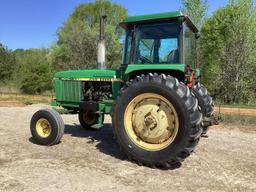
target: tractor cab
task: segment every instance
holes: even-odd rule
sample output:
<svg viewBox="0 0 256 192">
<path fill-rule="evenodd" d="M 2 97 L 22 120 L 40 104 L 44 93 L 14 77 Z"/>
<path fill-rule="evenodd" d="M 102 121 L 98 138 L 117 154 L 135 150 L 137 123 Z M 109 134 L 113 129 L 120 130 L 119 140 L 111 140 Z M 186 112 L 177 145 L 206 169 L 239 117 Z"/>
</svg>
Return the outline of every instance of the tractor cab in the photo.
<svg viewBox="0 0 256 192">
<path fill-rule="evenodd" d="M 198 30 L 188 17 L 184 15 L 180 12 L 171 12 L 167 13 L 129 17 L 120 24 L 121 27 L 126 30 L 126 34 L 125 41 L 123 59 L 123 64 L 187 64 L 191 66 L 191 67 L 195 67 L 196 63 L 195 64 L 196 39 L 199 35 L 198 34 Z"/>
</svg>

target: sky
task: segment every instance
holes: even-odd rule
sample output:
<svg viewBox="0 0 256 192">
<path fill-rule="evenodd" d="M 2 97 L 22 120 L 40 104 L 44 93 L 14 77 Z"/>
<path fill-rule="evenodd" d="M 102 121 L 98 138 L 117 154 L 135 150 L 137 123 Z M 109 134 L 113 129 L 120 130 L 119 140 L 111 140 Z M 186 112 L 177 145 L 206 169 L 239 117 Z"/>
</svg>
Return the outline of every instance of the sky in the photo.
<svg viewBox="0 0 256 192">
<path fill-rule="evenodd" d="M 14 50 L 18 48 L 28 49 L 31 48 L 46 48 L 56 41 L 56 32 L 72 12 L 76 6 L 82 3 L 90 2 L 94 0 L 0 0 L 0 42 L 7 46 L 10 49 Z M 128 15 L 136 15 L 166 12 L 179 10 L 181 7 L 181 0 L 113 0 L 111 1 L 122 5 L 128 9 Z M 228 0 L 209 0 L 209 14 L 213 14 L 213 11 L 227 4 Z"/>
</svg>

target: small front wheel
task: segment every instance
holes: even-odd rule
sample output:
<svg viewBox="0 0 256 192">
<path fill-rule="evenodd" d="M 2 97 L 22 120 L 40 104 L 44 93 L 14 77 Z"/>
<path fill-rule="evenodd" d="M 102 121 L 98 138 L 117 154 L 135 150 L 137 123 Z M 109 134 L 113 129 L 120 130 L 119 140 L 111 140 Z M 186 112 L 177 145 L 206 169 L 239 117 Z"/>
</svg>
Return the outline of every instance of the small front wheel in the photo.
<svg viewBox="0 0 256 192">
<path fill-rule="evenodd" d="M 92 128 L 92 125 L 94 125 L 98 123 L 98 121 L 99 115 L 90 111 L 80 111 L 78 116 L 79 120 L 80 123 L 83 128 L 89 130 L 94 130 L 94 128 Z M 103 117 L 102 122 L 103 124 L 104 119 Z"/>
<path fill-rule="evenodd" d="M 59 142 L 62 137 L 64 133 L 64 123 L 59 113 L 53 110 L 48 109 L 44 109 L 38 111 L 33 115 L 31 120 L 30 127 L 31 133 L 35 143 L 43 145 L 53 145 L 59 143 Z"/>
</svg>

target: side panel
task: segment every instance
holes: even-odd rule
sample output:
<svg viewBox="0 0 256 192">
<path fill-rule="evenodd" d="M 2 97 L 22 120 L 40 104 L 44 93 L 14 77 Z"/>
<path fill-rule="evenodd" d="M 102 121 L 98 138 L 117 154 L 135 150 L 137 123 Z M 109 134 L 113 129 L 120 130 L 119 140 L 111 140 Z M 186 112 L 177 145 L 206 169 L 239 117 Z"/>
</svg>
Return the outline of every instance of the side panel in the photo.
<svg viewBox="0 0 256 192">
<path fill-rule="evenodd" d="M 84 86 L 85 82 L 91 82 L 92 84 L 96 83 L 98 84 L 101 82 L 109 82 L 112 86 L 112 97 L 107 99 L 115 99 L 120 89 L 122 83 L 121 74 L 121 70 L 71 70 L 69 71 L 62 71 L 55 74 L 54 79 L 55 91 L 56 99 L 52 103 L 53 106 L 61 106 L 68 109 L 78 109 L 81 102 L 85 101 L 84 95 L 87 90 L 84 90 Z M 109 113 L 109 106 L 108 102 L 103 101 L 98 103 L 103 103 L 102 105 L 106 113 Z M 105 106 L 107 106 L 106 108 L 105 110 Z"/>
<path fill-rule="evenodd" d="M 76 102 L 80 102 L 82 98 L 81 91 L 81 81 L 66 81 L 66 80 L 62 82 L 63 84 L 63 93 L 66 93 L 62 95 L 62 101 Z"/>
<path fill-rule="evenodd" d="M 60 80 L 56 80 L 58 79 L 54 80 L 54 87 L 56 100 L 61 100 L 62 98 L 63 91 L 62 90 L 62 81 Z"/>
<path fill-rule="evenodd" d="M 81 81 L 69 80 L 55 80 L 55 84 L 56 100 L 59 102 L 79 102 L 82 100 L 81 87 Z"/>
<path fill-rule="evenodd" d="M 61 105 L 69 103 L 73 106 L 76 102 L 79 106 L 79 103 L 84 100 L 83 99 L 82 82 L 100 82 L 98 81 L 107 82 L 112 82 L 112 84 L 113 96 L 116 97 L 122 81 L 122 79 L 120 79 L 120 71 L 118 70 L 68 70 L 70 71 L 65 71 L 57 72 L 54 76 L 54 80 L 56 99 L 57 103 Z"/>
</svg>

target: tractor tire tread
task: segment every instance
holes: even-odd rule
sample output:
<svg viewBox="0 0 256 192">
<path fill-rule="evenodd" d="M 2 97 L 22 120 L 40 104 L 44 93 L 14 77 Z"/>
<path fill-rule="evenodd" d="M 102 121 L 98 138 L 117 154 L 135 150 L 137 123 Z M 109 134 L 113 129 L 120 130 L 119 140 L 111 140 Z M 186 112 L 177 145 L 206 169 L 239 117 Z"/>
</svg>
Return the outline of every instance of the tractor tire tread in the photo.
<svg viewBox="0 0 256 192">
<path fill-rule="evenodd" d="M 115 113 L 119 112 L 117 109 L 122 99 L 127 93 L 128 88 L 137 84 L 141 82 L 151 82 L 158 83 L 170 89 L 175 90 L 177 94 L 186 106 L 186 111 L 188 112 L 190 121 L 190 127 L 191 131 L 190 135 L 186 139 L 186 143 L 184 148 L 179 151 L 176 155 L 168 158 L 163 161 L 158 162 L 154 162 L 146 160 L 142 160 L 139 158 L 134 156 L 131 152 L 127 150 L 126 151 L 124 147 L 120 147 L 126 154 L 128 157 L 128 159 L 137 162 L 138 165 L 144 165 L 150 167 L 156 167 L 160 168 L 167 169 L 178 166 L 180 166 L 181 162 L 192 153 L 197 145 L 201 135 L 202 131 L 201 122 L 202 118 L 202 114 L 199 112 L 197 100 L 194 95 L 190 93 L 190 91 L 184 83 L 180 83 L 177 79 L 169 75 L 164 74 L 150 73 L 147 75 L 142 75 L 144 74 L 138 76 L 134 79 L 130 80 L 126 87 L 121 90 L 115 101 L 115 103 L 112 109 L 113 133 L 116 140 L 119 146 L 123 146 L 122 142 L 117 135 L 117 131 L 118 127 L 115 126 L 115 122 L 119 120 L 115 118 Z"/>
<path fill-rule="evenodd" d="M 192 91 L 193 93 L 196 97 L 198 101 L 198 104 L 200 108 L 200 111 L 203 115 L 203 117 L 211 117 L 214 113 L 214 105 L 212 97 L 209 94 L 206 87 L 199 82 L 193 86 Z M 203 131 L 202 134 L 206 134 L 208 130 L 209 127 L 207 126 L 201 126 L 203 127 Z"/>
</svg>

